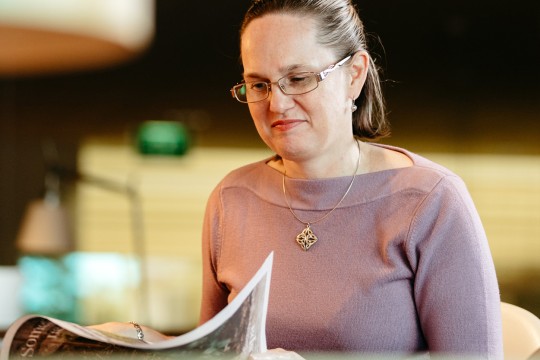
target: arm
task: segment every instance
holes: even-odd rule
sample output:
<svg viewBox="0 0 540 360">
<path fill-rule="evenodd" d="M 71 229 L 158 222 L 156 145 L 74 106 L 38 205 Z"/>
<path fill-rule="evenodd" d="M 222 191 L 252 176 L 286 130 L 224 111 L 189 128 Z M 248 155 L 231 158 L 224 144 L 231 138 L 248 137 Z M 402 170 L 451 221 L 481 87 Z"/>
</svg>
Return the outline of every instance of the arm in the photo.
<svg viewBox="0 0 540 360">
<path fill-rule="evenodd" d="M 500 299 L 495 271 L 488 244 L 481 222 L 473 203 L 462 181 L 454 176 L 445 176 L 425 198 L 416 211 L 409 233 L 407 245 L 407 254 L 415 272 L 414 292 L 419 319 L 429 348 L 431 352 L 478 355 L 489 358 L 502 358 L 502 331 L 500 313 Z"/>
<path fill-rule="evenodd" d="M 219 282 L 217 272 L 219 249 L 221 242 L 221 210 L 220 185 L 211 194 L 207 203 L 202 234 L 203 282 L 203 288 L 200 319 L 200 324 L 202 324 L 210 319 L 227 305 L 229 293 L 224 285 Z"/>
<path fill-rule="evenodd" d="M 168 336 L 161 333 L 155 330 L 145 326 L 132 323 L 116 322 L 109 322 L 105 323 L 96 325 L 88 326 L 88 328 L 94 329 L 104 333 L 109 333 L 119 335 L 124 337 L 137 339 L 141 340 L 145 342 L 152 343 L 158 342 L 166 340 L 173 338 L 172 336 Z M 143 338 L 138 337 L 142 333 Z M 138 325 L 139 329 L 136 329 Z"/>
<path fill-rule="evenodd" d="M 218 267 L 221 242 L 222 220 L 222 207 L 219 184 L 209 197 L 206 209 L 203 227 L 202 245 L 203 255 L 203 293 L 201 307 L 200 324 L 202 324 L 210 319 L 226 306 L 228 302 L 229 292 L 225 285 L 220 282 L 218 278 Z M 305 359 L 295 352 L 285 350 L 279 348 L 270 350 L 260 353 L 251 353 L 248 360 L 301 360 Z"/>
</svg>

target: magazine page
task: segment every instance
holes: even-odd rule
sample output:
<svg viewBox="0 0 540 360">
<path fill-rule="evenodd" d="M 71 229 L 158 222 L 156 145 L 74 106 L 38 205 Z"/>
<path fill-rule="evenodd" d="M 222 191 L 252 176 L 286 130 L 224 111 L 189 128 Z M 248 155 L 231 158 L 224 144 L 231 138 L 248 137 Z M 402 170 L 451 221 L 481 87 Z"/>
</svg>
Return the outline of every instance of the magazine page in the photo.
<svg viewBox="0 0 540 360">
<path fill-rule="evenodd" d="M 4 360 L 53 355 L 57 357 L 122 355 L 120 356 L 132 356 L 139 355 L 154 359 L 178 358 L 183 356 L 209 358 L 219 357 L 245 359 L 253 352 L 262 352 L 266 350 L 266 340 L 265 329 L 273 253 L 271 253 L 257 272 L 235 299 L 213 318 L 197 328 L 183 335 L 157 343 L 145 343 L 133 338 L 128 338 L 88 328 L 72 323 L 43 316 L 29 315 L 18 320 L 9 328 L 3 341 L 0 360 Z"/>
</svg>

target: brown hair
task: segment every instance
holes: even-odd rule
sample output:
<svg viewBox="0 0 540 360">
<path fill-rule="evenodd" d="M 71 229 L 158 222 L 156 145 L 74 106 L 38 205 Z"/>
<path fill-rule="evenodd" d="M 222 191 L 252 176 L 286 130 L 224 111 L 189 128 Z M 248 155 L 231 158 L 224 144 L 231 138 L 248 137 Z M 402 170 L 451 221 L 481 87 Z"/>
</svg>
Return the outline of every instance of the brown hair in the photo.
<svg viewBox="0 0 540 360">
<path fill-rule="evenodd" d="M 319 43 L 334 49 L 340 58 L 353 54 L 361 49 L 367 52 L 366 37 L 362 21 L 359 17 L 355 7 L 350 0 L 254 0 L 244 17 L 240 31 L 240 36 L 242 36 L 246 28 L 252 20 L 271 13 L 286 13 L 304 17 L 312 17 L 319 26 Z M 374 140 L 389 135 L 389 124 L 386 118 L 386 108 L 380 81 L 379 70 L 373 59 L 369 55 L 369 64 L 367 77 L 362 92 L 356 102 L 358 109 L 352 116 L 353 134 L 361 138 Z"/>
</svg>

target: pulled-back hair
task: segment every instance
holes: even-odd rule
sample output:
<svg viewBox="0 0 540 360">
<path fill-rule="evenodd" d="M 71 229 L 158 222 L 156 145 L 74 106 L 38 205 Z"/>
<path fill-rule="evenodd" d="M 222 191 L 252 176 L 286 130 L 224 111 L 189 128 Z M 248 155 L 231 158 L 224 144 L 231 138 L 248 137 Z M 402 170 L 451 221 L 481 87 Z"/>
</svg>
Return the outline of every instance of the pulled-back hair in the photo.
<svg viewBox="0 0 540 360">
<path fill-rule="evenodd" d="M 244 17 L 240 31 L 241 37 L 251 21 L 270 13 L 284 13 L 302 17 L 308 17 L 314 19 L 318 27 L 318 42 L 322 45 L 334 49 L 338 58 L 342 58 L 361 50 L 368 52 L 363 24 L 351 0 L 254 0 Z M 362 92 L 356 102 L 358 110 L 353 113 L 352 122 L 354 135 L 366 139 L 377 139 L 389 135 L 389 125 L 386 118 L 385 102 L 382 92 L 378 68 L 370 55 L 368 55 L 369 63 L 367 77 Z"/>
</svg>

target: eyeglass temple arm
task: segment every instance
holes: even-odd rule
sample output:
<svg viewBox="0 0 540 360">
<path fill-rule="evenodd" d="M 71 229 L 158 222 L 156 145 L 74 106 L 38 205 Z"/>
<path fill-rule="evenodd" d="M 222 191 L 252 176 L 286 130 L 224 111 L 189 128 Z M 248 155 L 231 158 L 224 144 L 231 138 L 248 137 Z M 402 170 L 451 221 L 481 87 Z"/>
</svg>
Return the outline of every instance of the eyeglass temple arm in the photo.
<svg viewBox="0 0 540 360">
<path fill-rule="evenodd" d="M 348 61 L 351 57 L 352 55 L 347 56 L 347 57 L 335 64 L 331 65 L 325 70 L 317 74 L 320 82 L 321 81 L 324 80 L 330 73 L 338 68 Z"/>
<path fill-rule="evenodd" d="M 246 83 L 242 82 L 234 86 L 230 89 L 231 96 L 236 99 L 237 99 L 236 92 L 236 88 L 240 85 L 244 86 L 245 84 Z"/>
</svg>

